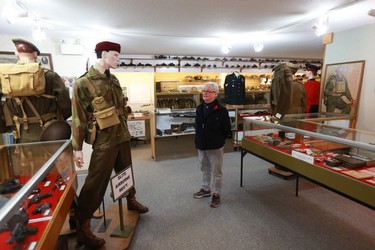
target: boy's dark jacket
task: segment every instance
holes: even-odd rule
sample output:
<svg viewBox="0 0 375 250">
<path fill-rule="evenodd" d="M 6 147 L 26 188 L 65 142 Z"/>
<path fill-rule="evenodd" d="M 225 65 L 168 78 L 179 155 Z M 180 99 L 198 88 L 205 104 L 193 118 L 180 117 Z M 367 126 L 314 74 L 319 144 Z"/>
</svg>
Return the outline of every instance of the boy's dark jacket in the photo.
<svg viewBox="0 0 375 250">
<path fill-rule="evenodd" d="M 207 115 L 208 116 L 204 117 L 203 109 L 206 108 L 204 102 L 197 107 L 196 112 L 195 127 L 196 131 L 195 136 L 195 145 L 197 149 L 204 150 L 217 149 L 221 148 L 224 144 L 226 139 L 231 135 L 231 124 L 229 116 L 227 109 L 223 106 L 215 99 L 209 106 L 207 111 Z"/>
</svg>

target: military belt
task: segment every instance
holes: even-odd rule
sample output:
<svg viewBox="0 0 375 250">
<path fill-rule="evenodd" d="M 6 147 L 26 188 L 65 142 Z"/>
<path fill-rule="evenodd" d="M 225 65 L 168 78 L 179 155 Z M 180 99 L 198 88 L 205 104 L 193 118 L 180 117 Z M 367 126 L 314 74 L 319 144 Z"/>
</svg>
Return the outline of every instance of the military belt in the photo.
<svg viewBox="0 0 375 250">
<path fill-rule="evenodd" d="M 24 119 L 16 116 L 13 116 L 13 119 L 15 123 L 34 123 L 40 123 L 38 118 L 36 117 L 27 117 L 27 121 L 24 121 Z M 51 113 L 48 113 L 41 115 L 41 119 L 45 122 L 57 117 L 57 114 L 55 113 L 49 112 Z"/>
</svg>

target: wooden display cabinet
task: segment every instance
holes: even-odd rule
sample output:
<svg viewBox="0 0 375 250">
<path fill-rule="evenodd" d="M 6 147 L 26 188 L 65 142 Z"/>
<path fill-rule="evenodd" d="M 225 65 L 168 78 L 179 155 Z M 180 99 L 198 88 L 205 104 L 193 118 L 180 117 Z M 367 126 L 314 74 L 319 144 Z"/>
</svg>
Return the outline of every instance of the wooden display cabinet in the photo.
<svg viewBox="0 0 375 250">
<path fill-rule="evenodd" d="M 7 171 L 2 171 L 1 182 L 3 184 L 8 180 L 13 180 L 18 185 L 13 185 L 15 188 L 8 192 L 2 194 L 2 198 L 6 199 L 4 204 L 0 209 L 0 248 L 4 250 L 9 249 L 54 249 L 56 244 L 62 227 L 68 214 L 77 189 L 77 185 L 76 174 L 73 161 L 73 152 L 70 141 L 56 141 L 54 142 L 47 142 L 20 144 L 1 146 L 0 151 L 2 158 L 1 164 L 1 169 L 7 169 Z M 36 210 L 40 204 L 45 205 L 45 209 L 39 213 Z M 34 203 L 32 202 L 39 194 L 44 198 Z M 28 228 L 33 230 L 28 231 L 33 233 L 26 233 L 23 230 Z M 26 212 L 20 212 L 21 207 Z M 11 238 L 12 233 L 17 237 Z M 15 220 L 18 223 L 10 223 Z"/>
</svg>

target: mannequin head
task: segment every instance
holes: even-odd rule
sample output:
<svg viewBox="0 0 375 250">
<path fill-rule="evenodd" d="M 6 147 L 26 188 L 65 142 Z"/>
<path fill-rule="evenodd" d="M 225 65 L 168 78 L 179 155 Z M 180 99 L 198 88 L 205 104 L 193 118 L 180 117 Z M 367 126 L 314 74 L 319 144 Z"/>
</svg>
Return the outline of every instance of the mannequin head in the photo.
<svg viewBox="0 0 375 250">
<path fill-rule="evenodd" d="M 12 39 L 13 43 L 15 44 L 16 50 L 15 55 L 21 60 L 23 60 L 32 61 L 32 62 L 36 61 L 38 55 L 40 55 L 40 52 L 38 48 L 33 44 L 32 43 L 22 39 Z"/>
<path fill-rule="evenodd" d="M 95 51 L 98 59 L 98 63 L 105 69 L 113 68 L 117 68 L 119 63 L 119 56 L 121 49 L 121 48 L 120 44 L 115 43 L 107 41 L 105 41 L 97 44 L 95 48 Z"/>
<path fill-rule="evenodd" d="M 312 64 L 306 63 L 305 66 L 306 76 L 307 74 L 308 79 L 314 78 L 317 74 L 317 73 L 320 68 L 320 67 L 317 66 Z"/>
</svg>

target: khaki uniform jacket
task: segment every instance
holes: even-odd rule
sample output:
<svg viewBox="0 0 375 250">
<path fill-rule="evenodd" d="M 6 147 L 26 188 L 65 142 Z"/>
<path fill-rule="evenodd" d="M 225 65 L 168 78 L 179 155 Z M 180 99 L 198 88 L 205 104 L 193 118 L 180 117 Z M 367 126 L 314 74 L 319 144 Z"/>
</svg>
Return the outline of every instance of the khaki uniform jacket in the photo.
<svg viewBox="0 0 375 250">
<path fill-rule="evenodd" d="M 74 150 L 82 150 L 83 142 L 88 131 L 88 126 L 93 120 L 93 107 L 91 103 L 94 98 L 83 79 L 88 78 L 92 84 L 95 90 L 97 96 L 103 96 L 109 107 L 115 106 L 116 110 L 123 111 L 118 113 L 120 124 L 101 130 L 97 127 L 96 139 L 93 145 L 93 149 L 110 149 L 123 142 L 130 141 L 131 136 L 126 123 L 126 118 L 124 114 L 126 114 L 125 107 L 127 103 L 118 80 L 113 74 L 108 77 L 104 74 L 100 74 L 95 68 L 91 67 L 88 72 L 76 80 L 73 87 L 72 110 L 72 123 L 73 135 L 72 144 Z"/>
</svg>

